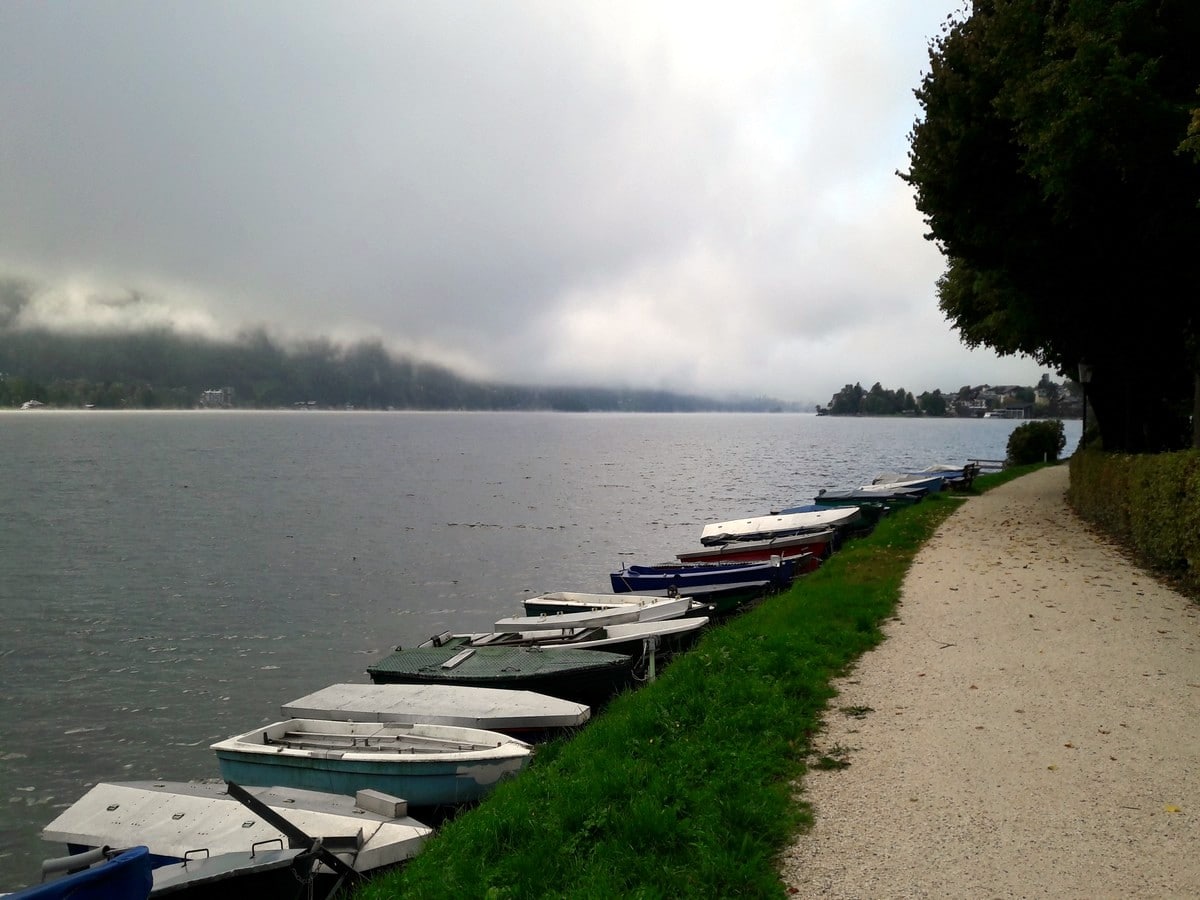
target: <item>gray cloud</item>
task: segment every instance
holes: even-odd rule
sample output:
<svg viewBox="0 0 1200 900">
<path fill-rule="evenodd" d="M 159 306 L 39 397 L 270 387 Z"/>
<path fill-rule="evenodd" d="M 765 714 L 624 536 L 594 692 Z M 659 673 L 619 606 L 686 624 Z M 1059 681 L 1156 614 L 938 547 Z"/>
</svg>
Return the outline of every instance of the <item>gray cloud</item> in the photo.
<svg viewBox="0 0 1200 900">
<path fill-rule="evenodd" d="M 87 301 L 140 291 L 139 316 L 210 330 L 262 323 L 287 334 L 378 335 L 391 345 L 509 380 L 622 383 L 698 391 L 727 389 L 822 401 L 845 382 L 877 380 L 918 390 L 974 382 L 1037 381 L 1034 364 L 965 351 L 937 312 L 933 286 L 942 265 L 899 178 L 927 41 L 953 6 L 930 2 L 704 4 L 665 2 L 236 3 L 124 2 L 0 4 L 0 270 L 47 284 L 39 314 L 47 321 L 119 323 L 121 306 Z"/>
</svg>

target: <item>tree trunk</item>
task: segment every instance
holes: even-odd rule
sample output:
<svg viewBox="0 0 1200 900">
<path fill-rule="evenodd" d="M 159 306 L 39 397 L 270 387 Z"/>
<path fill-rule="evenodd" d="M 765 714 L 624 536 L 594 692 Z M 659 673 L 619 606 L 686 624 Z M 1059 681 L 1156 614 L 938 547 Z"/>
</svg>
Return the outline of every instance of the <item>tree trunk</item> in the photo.
<svg viewBox="0 0 1200 900">
<path fill-rule="evenodd" d="M 1198 366 L 1194 374 L 1194 393 L 1192 415 L 1192 444 L 1193 448 L 1200 449 L 1200 366 Z"/>
</svg>

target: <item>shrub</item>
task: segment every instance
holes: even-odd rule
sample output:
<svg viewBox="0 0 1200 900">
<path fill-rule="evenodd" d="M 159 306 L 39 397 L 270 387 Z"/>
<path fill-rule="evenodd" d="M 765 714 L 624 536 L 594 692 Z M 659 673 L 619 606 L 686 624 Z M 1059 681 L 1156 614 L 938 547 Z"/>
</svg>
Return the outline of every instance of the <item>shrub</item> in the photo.
<svg viewBox="0 0 1200 900">
<path fill-rule="evenodd" d="M 1010 435 L 1007 446 L 1007 464 L 1012 465 L 1027 465 L 1035 463 L 1057 461 L 1066 443 L 1063 425 L 1060 420 L 1043 420 L 1024 423 L 1017 427 Z"/>
</svg>

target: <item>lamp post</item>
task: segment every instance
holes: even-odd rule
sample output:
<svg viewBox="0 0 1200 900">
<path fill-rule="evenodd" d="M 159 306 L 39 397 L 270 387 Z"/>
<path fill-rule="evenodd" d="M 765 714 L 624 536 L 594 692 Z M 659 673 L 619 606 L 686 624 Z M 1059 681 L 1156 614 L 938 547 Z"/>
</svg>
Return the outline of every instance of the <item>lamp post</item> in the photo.
<svg viewBox="0 0 1200 900">
<path fill-rule="evenodd" d="M 1082 418 L 1081 447 L 1086 437 L 1087 425 L 1087 390 L 1093 376 L 1093 366 L 1089 363 L 1082 361 L 1078 365 L 1078 369 L 1079 381 L 1082 387 L 1082 394 L 1083 398 L 1082 409 Z"/>
</svg>

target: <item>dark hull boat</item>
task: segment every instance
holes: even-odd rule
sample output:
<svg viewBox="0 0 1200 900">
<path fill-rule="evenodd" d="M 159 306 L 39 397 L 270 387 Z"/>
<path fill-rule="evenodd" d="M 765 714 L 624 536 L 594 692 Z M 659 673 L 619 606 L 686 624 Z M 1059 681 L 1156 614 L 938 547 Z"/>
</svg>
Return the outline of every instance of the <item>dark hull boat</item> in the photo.
<svg viewBox="0 0 1200 900">
<path fill-rule="evenodd" d="M 818 560 L 828 558 L 841 542 L 843 535 L 834 529 L 824 529 L 818 532 L 806 533 L 757 541 L 736 541 L 708 546 L 692 551 L 681 552 L 675 556 L 682 563 L 688 564 L 725 562 L 768 562 L 774 557 L 788 559 L 810 555 Z"/>
<path fill-rule="evenodd" d="M 610 581 L 614 593 L 685 596 L 701 599 L 708 593 L 741 589 L 783 589 L 790 585 L 796 574 L 796 560 L 779 558 L 774 562 L 700 564 L 630 565 L 610 574 Z"/>
<path fill-rule="evenodd" d="M 597 708 L 605 704 L 621 691 L 633 687 L 642 675 L 638 660 L 631 655 L 584 649 L 563 649 L 547 650 L 525 646 L 463 648 L 457 644 L 398 650 L 366 669 L 375 684 L 445 684 L 532 691 Z"/>
<path fill-rule="evenodd" d="M 785 559 L 778 557 L 769 562 L 666 563 L 657 565 L 631 565 L 609 574 L 614 593 L 631 593 L 687 596 L 708 607 L 707 616 L 722 616 L 737 610 L 747 603 L 770 593 L 786 589 L 797 576 L 815 568 L 820 562 L 812 553 Z"/>
</svg>

